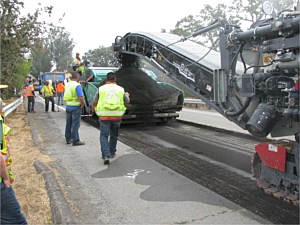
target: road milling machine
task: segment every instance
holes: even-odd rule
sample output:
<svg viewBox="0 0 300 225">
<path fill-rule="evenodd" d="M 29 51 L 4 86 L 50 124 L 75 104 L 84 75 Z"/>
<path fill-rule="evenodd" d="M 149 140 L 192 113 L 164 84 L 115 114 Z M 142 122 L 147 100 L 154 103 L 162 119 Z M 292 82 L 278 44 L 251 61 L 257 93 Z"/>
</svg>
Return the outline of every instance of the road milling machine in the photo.
<svg viewBox="0 0 300 225">
<path fill-rule="evenodd" d="M 186 37 L 181 37 L 173 34 L 161 33 L 132 32 L 125 35 L 116 37 L 113 48 L 119 58 L 131 56 L 142 58 L 147 58 L 154 64 L 180 85 L 189 89 L 192 93 L 229 120 L 263 140 L 256 147 L 252 167 L 253 174 L 257 181 L 258 186 L 262 188 L 265 192 L 299 206 L 299 71 L 300 67 L 299 42 L 299 35 L 300 19 L 299 10 L 284 11 L 275 15 L 270 2 L 265 2 L 262 7 L 269 15 L 267 19 L 255 22 L 248 30 L 244 31 L 239 27 L 223 20 L 216 21 L 210 25 L 197 31 Z M 218 52 L 190 40 L 190 39 L 216 29 L 220 32 L 218 39 L 220 48 Z M 295 140 L 284 139 L 285 136 L 293 136 Z M 267 138 L 269 136 L 278 138 Z"/>
</svg>

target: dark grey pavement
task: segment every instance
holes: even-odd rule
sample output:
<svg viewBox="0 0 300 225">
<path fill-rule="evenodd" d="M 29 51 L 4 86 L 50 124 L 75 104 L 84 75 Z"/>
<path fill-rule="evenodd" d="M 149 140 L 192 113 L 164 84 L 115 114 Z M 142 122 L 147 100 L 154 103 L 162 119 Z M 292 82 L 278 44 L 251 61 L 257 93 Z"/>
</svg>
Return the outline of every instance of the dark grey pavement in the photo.
<svg viewBox="0 0 300 225">
<path fill-rule="evenodd" d="M 252 135 L 246 130 L 244 130 L 237 125 L 233 122 L 230 121 L 222 115 L 215 111 L 210 111 L 200 110 L 188 108 L 184 108 L 179 114 L 179 116 L 178 120 L 195 123 L 218 128 L 237 132 L 245 134 Z M 277 139 L 283 139 L 295 140 L 293 136 L 287 136 L 275 138 L 268 134 L 268 138 Z"/>
<path fill-rule="evenodd" d="M 35 142 L 42 152 L 51 156 L 54 162 L 45 165 L 37 161 L 36 168 L 40 171 L 44 171 L 52 209 L 54 223 L 99 224 L 222 224 L 265 224 L 269 222 L 184 177 L 154 161 L 133 149 L 118 141 L 117 157 L 112 160 L 109 166 L 103 165 L 100 152 L 99 137 L 99 130 L 82 122 L 79 130 L 81 139 L 87 143 L 83 146 L 77 146 L 67 145 L 64 140 L 65 118 L 65 112 L 63 107 L 59 107 L 59 112 L 44 112 L 43 99 L 36 97 L 36 113 L 28 113 L 29 122 Z"/>
</svg>

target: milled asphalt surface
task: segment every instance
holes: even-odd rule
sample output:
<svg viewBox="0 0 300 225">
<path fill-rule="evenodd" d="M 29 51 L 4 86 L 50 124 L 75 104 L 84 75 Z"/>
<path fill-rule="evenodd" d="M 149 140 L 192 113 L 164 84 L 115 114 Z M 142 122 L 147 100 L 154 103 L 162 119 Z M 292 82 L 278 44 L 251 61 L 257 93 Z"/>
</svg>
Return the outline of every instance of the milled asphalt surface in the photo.
<svg viewBox="0 0 300 225">
<path fill-rule="evenodd" d="M 63 107 L 54 107 L 60 112 L 44 112 L 43 99 L 37 97 L 36 102 L 36 113 L 29 113 L 28 118 L 35 143 L 43 153 L 50 155 L 54 161 L 46 165 L 41 162 L 35 162 L 35 168 L 44 175 L 52 211 L 52 221 L 56 224 L 184 224 L 188 223 L 197 224 L 269 224 L 270 222 L 263 219 L 173 171 L 120 142 L 117 147 L 117 157 L 112 160 L 109 166 L 104 165 L 100 155 L 99 130 L 89 125 L 82 123 L 79 131 L 81 139 L 87 143 L 83 146 L 77 146 L 67 145 L 64 140 L 65 118 L 65 112 Z"/>
</svg>

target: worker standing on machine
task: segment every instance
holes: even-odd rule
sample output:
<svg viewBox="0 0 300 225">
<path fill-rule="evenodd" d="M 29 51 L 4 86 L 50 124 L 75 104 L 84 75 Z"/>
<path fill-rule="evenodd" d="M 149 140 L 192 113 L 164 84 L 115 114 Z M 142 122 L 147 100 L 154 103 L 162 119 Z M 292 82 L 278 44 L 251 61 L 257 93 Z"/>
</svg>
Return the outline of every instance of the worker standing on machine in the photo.
<svg viewBox="0 0 300 225">
<path fill-rule="evenodd" d="M 76 56 L 73 61 L 73 70 L 78 72 L 81 77 L 84 76 L 85 76 L 85 68 L 84 64 L 81 59 L 80 56 L 80 54 L 78 53 L 76 53 Z"/>
<path fill-rule="evenodd" d="M 79 53 L 76 53 L 76 55 L 74 59 L 73 60 L 73 67 L 72 67 L 74 71 L 78 71 L 77 70 L 81 64 L 81 60 L 80 55 Z"/>
</svg>

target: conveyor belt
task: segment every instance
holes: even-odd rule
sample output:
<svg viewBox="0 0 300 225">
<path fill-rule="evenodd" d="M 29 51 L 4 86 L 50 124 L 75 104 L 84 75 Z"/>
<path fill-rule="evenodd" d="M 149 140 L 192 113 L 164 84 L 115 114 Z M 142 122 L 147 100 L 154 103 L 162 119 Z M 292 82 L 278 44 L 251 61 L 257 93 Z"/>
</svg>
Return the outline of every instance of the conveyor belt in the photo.
<svg viewBox="0 0 300 225">
<path fill-rule="evenodd" d="M 114 50 L 123 54 L 134 54 L 141 58 L 152 59 L 152 62 L 162 69 L 184 89 L 187 89 L 196 96 L 202 100 L 212 108 L 244 129 L 244 121 L 239 121 L 235 118 L 226 116 L 219 106 L 215 101 L 215 87 L 219 88 L 221 84 L 224 91 L 226 90 L 227 82 L 222 82 L 224 84 L 216 83 L 214 76 L 214 71 L 221 68 L 221 60 L 220 53 L 190 40 L 183 40 L 180 36 L 168 33 L 131 32 L 121 37 L 119 43 L 117 40 L 114 46 Z M 243 65 L 239 62 L 237 62 L 236 72 L 241 75 L 243 71 Z M 240 100 L 236 98 L 235 102 L 240 102 Z"/>
</svg>

